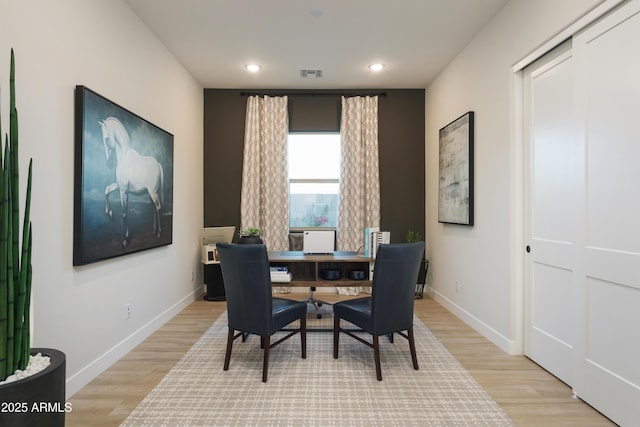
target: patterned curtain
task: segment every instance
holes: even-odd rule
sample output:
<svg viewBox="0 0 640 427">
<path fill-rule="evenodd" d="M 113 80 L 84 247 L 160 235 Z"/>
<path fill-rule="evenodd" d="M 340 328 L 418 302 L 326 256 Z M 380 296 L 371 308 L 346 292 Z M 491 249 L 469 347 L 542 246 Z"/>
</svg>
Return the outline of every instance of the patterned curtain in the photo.
<svg viewBox="0 0 640 427">
<path fill-rule="evenodd" d="M 287 97 L 267 97 L 251 96 L 247 101 L 241 199 L 241 228 L 256 227 L 260 229 L 262 238 L 269 251 L 288 251 L 288 234 L 289 224 L 287 150 L 288 120 Z"/>
<path fill-rule="evenodd" d="M 342 142 L 338 229 L 337 245 L 339 250 L 358 250 L 364 246 L 364 227 L 379 227 L 380 217 L 379 167 L 378 158 L 378 96 L 374 97 L 342 97 L 341 136 Z"/>
</svg>

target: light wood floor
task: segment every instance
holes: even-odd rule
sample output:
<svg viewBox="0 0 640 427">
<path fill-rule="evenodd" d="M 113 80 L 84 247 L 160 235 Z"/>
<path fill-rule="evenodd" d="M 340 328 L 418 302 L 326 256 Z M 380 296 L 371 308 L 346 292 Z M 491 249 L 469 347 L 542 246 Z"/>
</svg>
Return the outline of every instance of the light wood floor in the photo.
<svg viewBox="0 0 640 427">
<path fill-rule="evenodd" d="M 572 397 L 570 388 L 524 356 L 510 356 L 492 344 L 432 299 L 426 297 L 415 302 L 415 313 L 515 422 L 519 426 L 615 426 L 610 421 L 585 403 Z M 73 410 L 66 414 L 66 426 L 118 426 L 175 364 L 225 309 L 225 303 L 200 300 L 193 303 L 119 361 L 70 398 Z M 343 297 L 322 293 L 322 299 L 332 302 Z M 288 294 L 297 297 L 304 298 L 304 294 Z"/>
</svg>

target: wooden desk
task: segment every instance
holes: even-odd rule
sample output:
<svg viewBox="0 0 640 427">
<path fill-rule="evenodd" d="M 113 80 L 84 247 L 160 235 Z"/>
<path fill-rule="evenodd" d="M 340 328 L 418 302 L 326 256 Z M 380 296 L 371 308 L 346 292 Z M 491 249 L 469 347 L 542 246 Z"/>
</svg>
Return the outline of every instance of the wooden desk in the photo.
<svg viewBox="0 0 640 427">
<path fill-rule="evenodd" d="M 367 279 L 369 278 L 370 264 L 374 260 L 358 255 L 354 252 L 337 252 L 333 254 L 317 255 L 307 255 L 297 251 L 290 251 L 286 252 L 270 252 L 268 255 L 271 266 L 285 266 L 292 275 L 292 281 L 288 283 L 273 283 L 274 286 L 326 287 L 363 286 L 371 286 L 371 280 L 349 280 L 349 271 L 354 270 L 364 271 Z M 321 277 L 321 271 L 326 269 L 339 270 L 341 274 L 339 280 L 326 280 Z"/>
</svg>

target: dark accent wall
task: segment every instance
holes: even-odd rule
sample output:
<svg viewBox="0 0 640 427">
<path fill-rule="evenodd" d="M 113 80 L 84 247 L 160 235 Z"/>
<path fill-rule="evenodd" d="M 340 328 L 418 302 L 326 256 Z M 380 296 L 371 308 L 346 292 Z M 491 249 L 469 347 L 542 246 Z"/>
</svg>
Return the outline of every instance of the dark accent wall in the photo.
<svg viewBox="0 0 640 427">
<path fill-rule="evenodd" d="M 341 95 L 357 94 L 361 95 L 386 93 L 379 97 L 379 121 L 378 125 L 381 209 L 381 230 L 390 231 L 392 243 L 404 242 L 407 230 L 417 231 L 425 236 L 425 91 L 421 89 L 363 90 L 314 90 L 312 97 L 307 90 L 275 90 L 255 90 L 259 94 L 289 95 L 289 125 L 291 131 L 339 131 L 341 107 Z M 240 225 L 240 203 L 242 172 L 245 112 L 247 99 L 242 90 L 226 89 L 204 89 L 204 226 Z"/>
</svg>

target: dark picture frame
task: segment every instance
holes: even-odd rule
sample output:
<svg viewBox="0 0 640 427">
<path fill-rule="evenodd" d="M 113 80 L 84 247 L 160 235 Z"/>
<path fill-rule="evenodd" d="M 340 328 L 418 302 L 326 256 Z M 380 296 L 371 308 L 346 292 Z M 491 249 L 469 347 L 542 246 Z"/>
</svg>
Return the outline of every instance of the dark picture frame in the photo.
<svg viewBox="0 0 640 427">
<path fill-rule="evenodd" d="M 448 224 L 456 224 L 473 226 L 474 222 L 474 111 L 469 111 L 445 126 L 439 130 L 439 188 L 438 211 L 438 222 Z"/>
<path fill-rule="evenodd" d="M 173 135 L 84 86 L 75 86 L 75 147 L 74 170 L 74 221 L 73 266 L 79 266 L 166 245 L 172 244 L 173 190 Z"/>
</svg>

